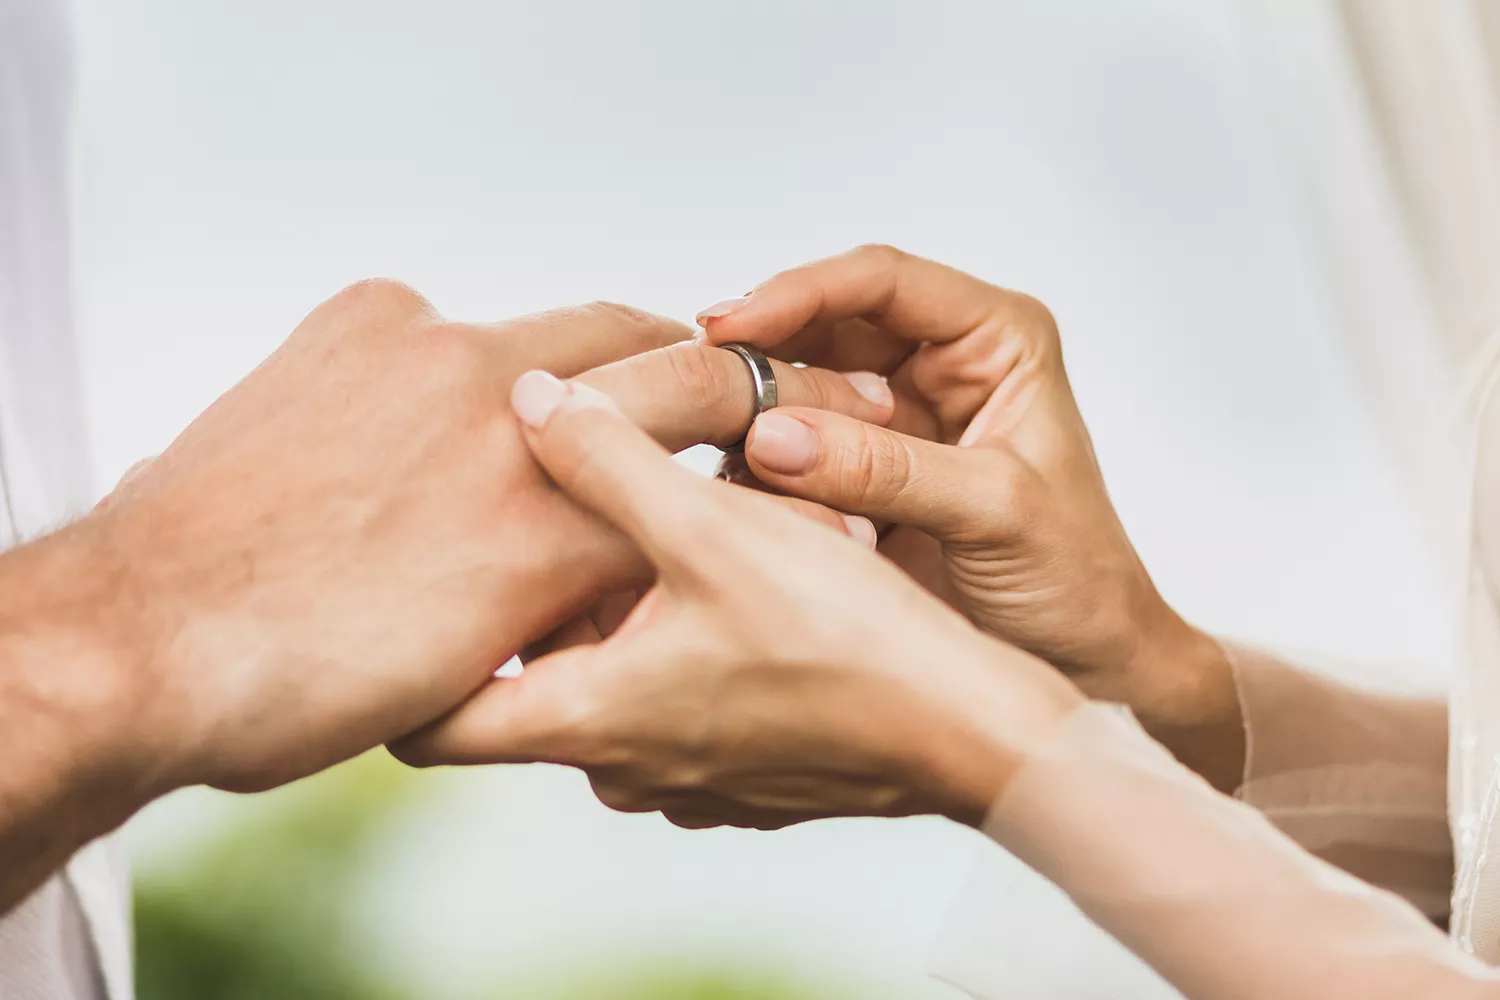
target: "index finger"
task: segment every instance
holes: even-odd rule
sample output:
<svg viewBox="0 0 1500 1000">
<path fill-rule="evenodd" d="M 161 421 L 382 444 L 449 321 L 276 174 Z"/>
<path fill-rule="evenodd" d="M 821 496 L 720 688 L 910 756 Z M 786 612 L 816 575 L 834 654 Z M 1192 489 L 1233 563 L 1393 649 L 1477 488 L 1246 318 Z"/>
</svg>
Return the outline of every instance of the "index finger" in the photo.
<svg viewBox="0 0 1500 1000">
<path fill-rule="evenodd" d="M 528 366 L 546 370 L 561 377 L 571 377 L 592 368 L 689 339 L 693 332 L 682 323 L 625 305 L 601 301 L 579 306 L 566 307 L 505 321 L 490 328 L 504 334 L 507 355 L 524 357 Z"/>
<path fill-rule="evenodd" d="M 723 523 L 708 481 L 671 460 L 671 454 L 623 416 L 611 398 L 587 384 L 564 382 L 541 370 L 521 374 L 512 387 L 512 408 L 524 426 L 526 439 L 536 459 L 562 491 L 626 536 L 653 563 L 664 579 L 687 570 L 692 555 Z"/>
<path fill-rule="evenodd" d="M 1018 323 L 1030 328 L 1049 328 L 1052 322 L 1041 304 L 1028 296 L 994 286 L 962 271 L 886 246 L 869 245 L 777 274 L 738 302 L 721 303 L 698 316 L 710 343 L 749 342 L 764 348 L 776 346 L 809 326 L 832 326 L 861 318 L 888 334 L 914 343 L 945 342 L 958 339 L 989 323 Z"/>
<path fill-rule="evenodd" d="M 747 365 L 739 356 L 714 346 L 685 342 L 610 363 L 583 374 L 579 380 L 604 391 L 634 423 L 673 452 L 702 442 L 723 447 L 744 439 L 755 413 L 755 394 Z M 843 374 L 816 368 L 800 368 L 777 361 L 771 361 L 778 386 L 779 405 L 829 410 L 869 423 L 888 425 L 896 416 L 896 400 L 884 380 L 870 372 Z M 894 422 L 905 428 L 915 418 L 905 414 Z"/>
</svg>

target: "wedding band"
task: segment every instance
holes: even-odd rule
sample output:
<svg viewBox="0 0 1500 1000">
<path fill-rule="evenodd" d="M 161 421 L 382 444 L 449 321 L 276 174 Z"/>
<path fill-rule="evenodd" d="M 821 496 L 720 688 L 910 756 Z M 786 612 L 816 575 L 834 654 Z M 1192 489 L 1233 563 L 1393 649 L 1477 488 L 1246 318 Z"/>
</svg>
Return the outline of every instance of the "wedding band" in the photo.
<svg viewBox="0 0 1500 1000">
<path fill-rule="evenodd" d="M 759 414 L 778 406 L 778 389 L 774 371 L 768 359 L 757 347 L 746 343 L 732 343 L 718 346 L 739 356 L 749 368 L 754 386 L 754 410 L 751 421 L 751 426 Z M 738 442 L 724 449 L 726 451 L 742 451 L 749 427 Z"/>
</svg>

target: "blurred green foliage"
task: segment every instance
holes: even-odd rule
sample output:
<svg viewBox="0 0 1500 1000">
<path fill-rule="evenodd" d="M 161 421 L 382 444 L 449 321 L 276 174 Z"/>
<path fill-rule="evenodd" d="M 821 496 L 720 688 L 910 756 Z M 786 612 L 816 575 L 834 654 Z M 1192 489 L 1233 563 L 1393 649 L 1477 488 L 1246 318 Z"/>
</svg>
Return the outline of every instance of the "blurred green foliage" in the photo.
<svg viewBox="0 0 1500 1000">
<path fill-rule="evenodd" d="M 234 803 L 235 821 L 166 866 L 136 879 L 137 992 L 140 1000 L 420 1000 L 403 987 L 386 982 L 361 954 L 349 917 L 350 902 L 368 873 L 376 837 L 390 820 L 421 803 L 423 780 L 379 751 L 281 790 Z M 848 995 L 748 970 L 707 968 L 669 961 L 668 967 L 635 964 L 565 973 L 550 981 L 522 984 L 497 982 L 491 996 L 508 1000 L 837 1000 Z"/>
<path fill-rule="evenodd" d="M 283 1000 L 404 1000 L 402 995 L 373 980 L 348 937 L 347 899 L 363 873 L 368 842 L 381 823 L 413 800 L 415 775 L 377 752 L 284 789 L 235 804 L 239 819 L 164 872 L 136 880 L 137 990 L 142 1000 Z"/>
</svg>

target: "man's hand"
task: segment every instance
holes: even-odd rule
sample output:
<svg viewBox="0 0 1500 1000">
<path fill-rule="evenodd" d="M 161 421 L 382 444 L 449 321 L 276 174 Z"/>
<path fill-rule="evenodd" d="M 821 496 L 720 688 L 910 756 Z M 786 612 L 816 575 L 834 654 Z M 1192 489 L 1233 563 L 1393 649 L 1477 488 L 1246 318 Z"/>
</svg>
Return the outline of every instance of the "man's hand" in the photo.
<svg viewBox="0 0 1500 1000">
<path fill-rule="evenodd" d="M 620 307 L 597 304 L 489 326 L 447 322 L 415 291 L 380 280 L 354 286 L 317 308 L 266 362 L 196 419 L 170 447 L 73 528 L 0 559 L 0 760 L 0 910 L 80 844 L 166 789 L 197 782 L 248 792 L 300 777 L 410 731 L 451 709 L 485 682 L 498 664 L 607 591 L 645 583 L 650 567 L 618 533 L 558 494 L 533 462 L 507 402 L 514 377 L 534 367 L 569 377 L 623 357 L 587 376 L 669 447 L 738 440 L 751 420 L 750 376 L 737 356 L 688 342 L 685 326 Z M 781 366 L 783 398 L 881 422 L 892 415 L 834 373 Z"/>
</svg>

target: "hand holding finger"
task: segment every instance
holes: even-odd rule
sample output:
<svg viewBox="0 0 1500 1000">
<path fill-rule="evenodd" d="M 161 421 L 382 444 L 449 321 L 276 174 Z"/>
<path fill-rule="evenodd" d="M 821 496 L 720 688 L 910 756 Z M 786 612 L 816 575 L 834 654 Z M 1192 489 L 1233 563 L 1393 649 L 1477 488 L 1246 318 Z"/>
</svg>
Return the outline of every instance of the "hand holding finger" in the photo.
<svg viewBox="0 0 1500 1000">
<path fill-rule="evenodd" d="M 672 452 L 703 442 L 724 448 L 743 439 L 753 417 L 755 396 L 749 371 L 744 361 L 729 351 L 698 343 L 686 343 L 628 358 L 585 373 L 577 380 L 605 392 L 630 420 Z M 883 378 L 870 372 L 856 372 L 845 375 L 818 368 L 801 368 L 773 360 L 780 405 L 806 406 L 838 412 L 869 422 L 885 425 L 897 417 L 897 401 Z"/>
<path fill-rule="evenodd" d="M 782 409 L 760 415 L 747 441 L 745 455 L 750 470 L 761 481 L 780 492 L 808 499 L 840 510 L 922 529 L 942 539 L 981 533 L 1015 503 L 1016 482 L 1027 475 L 1021 462 L 992 451 L 978 452 L 927 441 L 822 412 L 802 409 Z"/>
</svg>

